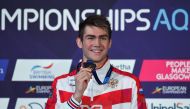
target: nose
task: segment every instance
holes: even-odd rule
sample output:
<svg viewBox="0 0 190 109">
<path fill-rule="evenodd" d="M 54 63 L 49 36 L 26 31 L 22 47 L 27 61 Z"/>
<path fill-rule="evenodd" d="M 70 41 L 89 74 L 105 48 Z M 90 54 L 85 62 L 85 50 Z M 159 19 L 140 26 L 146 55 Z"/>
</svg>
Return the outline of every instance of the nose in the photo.
<svg viewBox="0 0 190 109">
<path fill-rule="evenodd" d="M 94 46 L 95 46 L 99 47 L 101 44 L 101 40 L 99 38 L 96 38 L 95 42 L 94 40 Z"/>
</svg>

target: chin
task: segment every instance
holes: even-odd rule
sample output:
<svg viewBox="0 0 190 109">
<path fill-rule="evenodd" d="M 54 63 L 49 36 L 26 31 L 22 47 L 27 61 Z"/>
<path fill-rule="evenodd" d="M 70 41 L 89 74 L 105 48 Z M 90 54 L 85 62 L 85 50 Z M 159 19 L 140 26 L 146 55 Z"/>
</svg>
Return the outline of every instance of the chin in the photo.
<svg viewBox="0 0 190 109">
<path fill-rule="evenodd" d="M 105 56 L 90 56 L 86 59 L 89 59 L 97 63 L 104 61 L 106 58 L 107 60 L 107 56 L 103 57 Z"/>
<path fill-rule="evenodd" d="M 91 60 L 95 62 L 98 62 L 102 59 L 96 59 L 92 57 L 93 58 L 89 58 L 86 60 Z"/>
<path fill-rule="evenodd" d="M 97 63 L 98 63 L 104 60 L 104 58 L 102 59 L 103 58 L 99 59 L 101 58 L 98 59 L 94 59 L 92 58 L 93 61 Z"/>
</svg>

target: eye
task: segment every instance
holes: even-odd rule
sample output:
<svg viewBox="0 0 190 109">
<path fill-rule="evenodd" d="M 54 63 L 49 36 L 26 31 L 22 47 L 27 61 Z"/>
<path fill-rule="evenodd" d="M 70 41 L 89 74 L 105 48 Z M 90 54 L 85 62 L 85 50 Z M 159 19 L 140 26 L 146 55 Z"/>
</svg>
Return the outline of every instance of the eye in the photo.
<svg viewBox="0 0 190 109">
<path fill-rule="evenodd" d="M 101 40 L 108 40 L 108 37 L 101 37 Z"/>
<path fill-rule="evenodd" d="M 87 37 L 87 39 L 91 40 L 95 38 L 93 37 Z"/>
<path fill-rule="evenodd" d="M 91 35 L 87 35 L 86 38 L 87 40 L 91 40 L 95 39 L 95 36 Z"/>
</svg>

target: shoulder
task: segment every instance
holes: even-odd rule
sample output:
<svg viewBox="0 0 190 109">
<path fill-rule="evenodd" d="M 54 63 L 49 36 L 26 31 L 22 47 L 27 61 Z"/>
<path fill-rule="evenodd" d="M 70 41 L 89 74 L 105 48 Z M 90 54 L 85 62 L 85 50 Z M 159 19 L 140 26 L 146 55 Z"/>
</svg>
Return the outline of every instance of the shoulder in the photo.
<svg viewBox="0 0 190 109">
<path fill-rule="evenodd" d="M 139 83 L 139 79 L 133 74 L 132 73 L 123 71 L 118 69 L 114 67 L 113 67 L 112 71 L 116 73 L 125 77 L 127 77 L 133 80 L 137 83 Z"/>
</svg>

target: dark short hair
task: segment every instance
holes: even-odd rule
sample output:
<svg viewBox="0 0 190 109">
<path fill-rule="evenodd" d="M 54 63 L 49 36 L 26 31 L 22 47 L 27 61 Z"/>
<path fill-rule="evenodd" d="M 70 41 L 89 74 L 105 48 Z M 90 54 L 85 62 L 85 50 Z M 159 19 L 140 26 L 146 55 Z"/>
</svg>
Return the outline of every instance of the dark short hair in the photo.
<svg viewBox="0 0 190 109">
<path fill-rule="evenodd" d="M 109 38 L 110 39 L 111 39 L 111 35 L 112 33 L 110 24 L 106 17 L 101 15 L 90 15 L 92 16 L 88 16 L 85 20 L 80 23 L 79 28 L 79 33 L 78 37 L 82 40 L 83 40 L 84 28 L 87 26 L 94 26 L 99 27 L 107 31 Z"/>
</svg>

